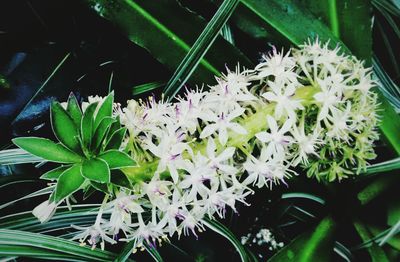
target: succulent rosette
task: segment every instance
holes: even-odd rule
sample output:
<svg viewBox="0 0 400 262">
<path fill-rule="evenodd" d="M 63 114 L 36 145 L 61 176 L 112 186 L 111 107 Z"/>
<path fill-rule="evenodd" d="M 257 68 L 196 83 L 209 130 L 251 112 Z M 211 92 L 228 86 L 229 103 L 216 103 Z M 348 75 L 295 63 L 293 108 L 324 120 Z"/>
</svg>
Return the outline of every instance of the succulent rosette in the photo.
<svg viewBox="0 0 400 262">
<path fill-rule="evenodd" d="M 224 216 L 228 208 L 235 210 L 238 204 L 248 205 L 245 198 L 253 192 L 252 187 L 267 187 L 271 189 L 278 184 L 288 185 L 289 177 L 297 176 L 300 170 L 322 182 L 330 182 L 354 176 L 366 168 L 368 160 L 375 158 L 373 144 L 377 137 L 377 95 L 371 90 L 375 85 L 370 68 L 365 68 L 362 62 L 353 57 L 342 54 L 338 48 L 332 50 L 317 41 L 285 53 L 276 51 L 266 54 L 254 69 L 240 69 L 227 72 L 217 79 L 217 84 L 203 89 L 189 90 L 174 102 L 170 103 L 149 98 L 145 101 L 129 100 L 124 108 L 113 102 L 113 93 L 104 98 L 90 97 L 89 102 L 79 106 L 74 96 L 70 97 L 65 107 L 56 102 L 52 105 L 51 114 L 52 126 L 58 142 L 40 138 L 16 138 L 13 143 L 29 152 L 61 166 L 43 175 L 42 178 L 54 181 L 53 190 L 49 200 L 36 207 L 33 212 L 42 222 L 47 221 L 61 202 L 66 201 L 80 188 L 88 195 L 94 190 L 102 191 L 105 196 L 94 225 L 87 228 L 75 227 L 82 231 L 75 238 L 94 246 L 100 243 L 103 248 L 105 242 L 133 241 L 135 250 L 146 244 L 154 245 L 171 236 L 191 233 L 195 235 L 204 229 L 204 220 Z"/>
</svg>

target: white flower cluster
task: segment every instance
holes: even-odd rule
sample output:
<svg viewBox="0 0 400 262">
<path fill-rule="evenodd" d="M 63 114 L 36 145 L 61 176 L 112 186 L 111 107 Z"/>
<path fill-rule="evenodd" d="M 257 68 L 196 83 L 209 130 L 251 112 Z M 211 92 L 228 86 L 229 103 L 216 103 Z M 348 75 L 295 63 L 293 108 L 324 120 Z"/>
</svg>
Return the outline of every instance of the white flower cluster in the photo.
<svg viewBox="0 0 400 262">
<path fill-rule="evenodd" d="M 354 166 L 360 170 L 365 167 L 367 160 L 374 157 L 372 143 L 377 137 L 375 129 L 377 118 L 375 114 L 377 96 L 370 90 L 374 85 L 370 70 L 363 67 L 362 63 L 353 57 L 341 56 L 338 49 L 332 50 L 318 42 L 306 44 L 300 49 L 284 54 L 275 51 L 263 57 L 263 61 L 252 70 L 230 71 L 217 80 L 217 85 L 210 87 L 208 91 L 198 90 L 187 91 L 185 96 L 174 103 L 156 102 L 154 98 L 144 102 L 129 100 L 126 108 L 117 108 L 115 113 L 119 115 L 122 124 L 128 128 L 129 134 L 124 145 L 139 166 L 122 170 L 134 184 L 134 189 L 120 188 L 114 200 L 104 205 L 94 226 L 84 231 L 79 237 L 83 239 L 88 238 L 91 245 L 106 241 L 114 243 L 117 235 L 123 233 L 122 240 L 133 241 L 135 248 L 142 248 L 144 243 L 152 245 L 168 236 L 200 232 L 204 230 L 203 218 L 224 217 L 227 208 L 234 209 L 238 202 L 246 204 L 245 197 L 252 192 L 249 186 L 270 187 L 296 174 L 294 168 L 300 165 L 306 168 L 309 175 L 332 181 L 350 175 Z M 109 221 L 102 220 L 102 213 L 112 213 Z"/>
</svg>

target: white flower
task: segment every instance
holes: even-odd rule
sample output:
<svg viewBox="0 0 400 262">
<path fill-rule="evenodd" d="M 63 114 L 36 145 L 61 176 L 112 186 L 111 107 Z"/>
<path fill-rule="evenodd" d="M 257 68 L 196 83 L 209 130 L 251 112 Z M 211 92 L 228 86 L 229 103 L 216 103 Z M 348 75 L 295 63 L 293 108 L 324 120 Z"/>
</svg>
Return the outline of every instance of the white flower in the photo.
<svg viewBox="0 0 400 262">
<path fill-rule="evenodd" d="M 147 183 L 143 183 L 142 186 L 144 192 L 148 197 L 152 205 L 157 206 L 160 210 L 165 210 L 168 205 L 170 204 L 169 197 L 171 194 L 170 187 L 171 187 L 173 183 L 169 181 L 165 180 L 159 180 L 158 176 L 153 176 L 153 178 Z"/>
<path fill-rule="evenodd" d="M 328 116 L 328 120 L 329 120 L 331 124 L 328 133 L 327 131 L 327 136 L 330 137 L 334 137 L 348 142 L 349 138 L 349 131 L 352 130 L 351 109 L 351 104 L 352 103 L 348 102 L 345 109 L 344 110 L 340 110 L 335 108 L 333 109 L 331 115 Z"/>
<path fill-rule="evenodd" d="M 295 84 L 291 84 L 285 85 L 279 84 L 273 83 L 275 82 L 268 81 L 269 87 L 273 90 L 262 94 L 262 96 L 269 101 L 276 102 L 275 108 L 275 112 L 274 116 L 279 119 L 285 114 L 291 118 L 296 118 L 296 110 L 305 108 L 301 105 L 301 100 L 295 99 L 292 98 L 295 93 L 296 88 Z"/>
<path fill-rule="evenodd" d="M 105 242 L 107 242 L 111 244 L 113 244 L 117 243 L 116 241 L 108 236 L 106 232 L 102 227 L 101 224 L 106 224 L 106 221 L 99 219 L 97 219 L 95 224 L 91 226 L 87 227 L 75 226 L 77 225 L 72 225 L 72 227 L 81 231 L 83 231 L 82 232 L 73 237 L 72 240 L 79 239 L 79 240 L 83 246 L 86 240 L 91 246 L 93 250 L 100 241 L 100 243 L 101 249 L 104 250 Z"/>
<path fill-rule="evenodd" d="M 156 240 L 163 236 L 163 228 L 165 225 L 165 221 L 157 222 L 156 213 L 155 207 L 152 210 L 152 219 L 146 223 L 143 220 L 142 214 L 138 212 L 137 218 L 138 216 L 138 227 L 135 232 L 126 239 L 124 240 L 130 241 L 134 241 L 134 248 L 141 247 L 143 246 L 143 242 L 146 241 L 146 243 L 154 247 L 156 246 Z"/>
<path fill-rule="evenodd" d="M 196 229 L 200 232 L 201 232 L 205 230 L 203 225 L 202 222 L 205 212 L 204 208 L 197 204 L 194 204 L 193 208 L 189 211 L 185 208 L 183 215 L 184 218 L 178 229 L 178 235 L 183 230 L 184 235 L 188 235 L 190 230 L 197 239 L 198 237 L 196 233 Z"/>
<path fill-rule="evenodd" d="M 46 200 L 39 205 L 33 209 L 32 214 L 42 223 L 49 221 L 56 211 L 57 205 L 55 202 L 51 202 L 48 200 Z"/>
<path fill-rule="evenodd" d="M 207 117 L 207 121 L 215 123 L 207 124 L 200 134 L 200 139 L 206 138 L 213 134 L 217 131 L 218 133 L 219 142 L 223 145 L 227 144 L 228 138 L 228 130 L 232 130 L 234 132 L 238 134 L 246 134 L 248 130 L 244 129 L 240 124 L 231 121 L 240 116 L 244 113 L 244 109 L 238 108 L 229 113 L 225 113 L 223 112 L 219 115 L 212 114 Z"/>
<path fill-rule="evenodd" d="M 320 127 L 315 127 L 311 134 L 306 135 L 304 128 L 304 119 L 302 119 L 299 126 L 294 126 L 291 132 L 294 139 L 293 143 L 297 148 L 295 155 L 295 159 L 293 161 L 292 165 L 295 166 L 300 162 L 305 164 L 309 164 L 309 155 L 313 155 L 319 157 L 316 150 L 319 145 L 323 144 L 323 141 L 320 139 L 321 131 Z"/>
<path fill-rule="evenodd" d="M 182 157 L 182 153 L 186 150 L 191 152 L 191 148 L 185 143 L 180 141 L 184 140 L 185 134 L 181 132 L 178 132 L 170 134 L 164 131 L 163 131 L 158 145 L 154 144 L 151 139 L 147 140 L 146 148 L 150 150 L 150 152 L 159 158 L 159 162 L 157 170 L 158 174 L 168 169 L 175 184 L 178 182 L 178 169 L 182 168 L 184 164 L 184 161 Z"/>
<path fill-rule="evenodd" d="M 207 150 L 207 156 L 210 161 L 209 164 L 210 167 L 215 170 L 229 175 L 233 175 L 237 173 L 238 171 L 232 164 L 228 164 L 228 162 L 233 156 L 235 151 L 235 147 L 229 147 L 224 149 L 224 151 L 217 156 L 216 155 L 216 146 L 213 139 L 209 138 L 211 139 L 208 139 L 207 147 L 206 152 Z"/>
<path fill-rule="evenodd" d="M 216 170 L 210 167 L 209 163 L 209 159 L 205 157 L 198 152 L 194 158 L 192 163 L 191 161 L 186 161 L 186 166 L 184 169 L 189 173 L 184 176 L 182 180 L 179 184 L 179 188 L 186 189 L 190 190 L 187 196 L 187 201 L 191 201 L 197 199 L 198 194 L 203 197 L 205 197 L 207 193 L 208 189 L 204 184 L 206 181 L 210 181 L 210 183 L 215 183 L 216 177 Z"/>
<path fill-rule="evenodd" d="M 293 82 L 291 83 L 297 82 L 297 74 L 293 70 L 296 63 L 294 59 L 290 55 L 288 51 L 284 57 L 283 52 L 278 53 L 274 47 L 273 53 L 268 55 L 263 55 L 264 62 L 259 63 L 255 68 L 255 71 L 259 71 L 258 72 L 256 79 L 262 80 L 266 79 L 270 76 L 274 76 L 276 78 L 273 80 L 279 83 L 286 82 Z"/>
<path fill-rule="evenodd" d="M 320 121 L 327 118 L 328 114 L 337 108 L 338 104 L 341 103 L 341 98 L 338 96 L 337 91 L 334 87 L 329 87 L 331 88 L 324 88 L 318 93 L 314 95 L 314 98 L 317 103 L 321 104 L 320 110 L 318 116 L 318 120 Z"/>
<path fill-rule="evenodd" d="M 285 155 L 285 146 L 292 142 L 292 137 L 285 134 L 291 130 L 293 124 L 293 120 L 291 118 L 287 119 L 281 128 L 279 129 L 278 125 L 275 119 L 269 115 L 267 117 L 267 124 L 270 132 L 263 131 L 256 134 L 256 138 L 267 145 L 266 150 L 266 154 L 270 156 Z"/>
<path fill-rule="evenodd" d="M 113 235 L 117 235 L 120 230 L 124 231 L 125 236 L 129 230 L 129 224 L 131 224 L 131 213 L 141 213 L 145 210 L 134 200 L 138 197 L 135 195 L 127 195 L 124 191 L 120 191 L 117 195 L 115 200 L 107 204 L 107 206 L 112 207 L 112 211 L 110 219 L 108 226 Z"/>
<path fill-rule="evenodd" d="M 271 162 L 271 156 L 267 152 L 266 148 L 264 146 L 261 150 L 260 155 L 258 159 L 251 155 L 247 159 L 243 166 L 245 170 L 246 170 L 248 174 L 247 178 L 242 182 L 247 185 L 250 184 L 257 184 L 257 187 L 260 188 L 264 186 L 268 186 L 268 182 L 269 183 L 273 177 L 273 173 L 274 169 L 272 160 Z"/>
</svg>

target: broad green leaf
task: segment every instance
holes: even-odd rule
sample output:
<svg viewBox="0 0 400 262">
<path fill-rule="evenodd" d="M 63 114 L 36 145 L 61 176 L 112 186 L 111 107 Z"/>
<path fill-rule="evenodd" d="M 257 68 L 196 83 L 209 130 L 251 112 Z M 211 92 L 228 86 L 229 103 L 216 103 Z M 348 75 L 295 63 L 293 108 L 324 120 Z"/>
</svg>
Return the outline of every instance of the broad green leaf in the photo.
<svg viewBox="0 0 400 262">
<path fill-rule="evenodd" d="M 111 253 L 106 251 L 102 251 L 98 249 L 91 250 L 91 248 L 81 246 L 77 243 L 69 240 L 65 240 L 58 237 L 48 236 L 40 234 L 20 231 L 16 230 L 0 229 L 0 247 L 8 246 L 8 249 L 3 248 L 1 249 L 10 252 L 13 250 L 9 247 L 30 247 L 34 250 L 46 250 L 49 252 L 58 252 L 62 254 L 69 255 L 81 260 L 92 261 L 92 260 L 99 261 L 112 261 L 115 257 L 115 255 Z"/>
<path fill-rule="evenodd" d="M 165 85 L 165 83 L 161 81 L 155 81 L 157 82 L 152 82 L 139 85 L 133 87 L 132 90 L 132 95 L 134 96 L 149 92 L 150 91 L 157 89 Z"/>
<path fill-rule="evenodd" d="M 57 203 L 66 197 L 72 194 L 78 190 L 79 190 L 85 179 L 82 176 L 80 170 L 81 170 L 81 166 L 82 165 L 78 164 L 71 167 L 62 173 L 58 179 L 55 193 L 54 200 Z"/>
<path fill-rule="evenodd" d="M 345 0 L 314 1 L 310 0 L 306 0 L 304 4 L 314 15 L 322 20 L 326 26 L 330 28 L 331 32 L 339 39 L 350 49 L 352 53 L 360 59 L 364 60 L 369 64 L 371 64 L 372 49 L 372 21 L 371 4 L 369 0 L 353 0 L 351 3 Z"/>
<path fill-rule="evenodd" d="M 92 181 L 98 182 L 101 183 L 109 183 L 110 181 L 110 171 L 106 161 L 105 161 L 101 159 L 90 159 L 84 161 L 81 168 L 81 174 L 86 178 Z"/>
<path fill-rule="evenodd" d="M 258 17 L 267 24 L 272 27 L 288 40 L 296 45 L 301 45 L 309 38 L 314 39 L 317 37 L 324 42 L 331 41 L 331 46 L 336 46 L 334 45 L 340 41 L 330 30 L 327 26 L 317 19 L 305 8 L 299 5 L 297 1 L 289 0 L 274 0 L 268 1 L 268 5 L 264 0 L 241 0 L 242 5 L 251 11 Z M 348 48 L 342 45 L 345 50 Z"/>
<path fill-rule="evenodd" d="M 146 49 L 160 62 L 166 66 L 169 70 L 174 71 L 178 66 L 193 44 L 206 24 L 204 20 L 185 9 L 174 0 L 161 0 L 157 1 L 137 0 L 119 0 L 111 2 L 107 0 L 85 0 L 98 14 L 113 22 L 131 41 Z M 204 82 L 210 83 L 215 81 L 213 75 L 219 75 L 221 71 L 225 69 L 225 65 L 232 68 L 238 63 L 246 67 L 251 64 L 245 56 L 221 37 L 219 37 L 204 59 L 202 59 L 191 80 L 197 84 Z"/>
<path fill-rule="evenodd" d="M 81 128 L 80 132 L 81 132 L 82 145 L 84 149 L 86 149 L 90 147 L 92 138 L 94 133 L 94 114 L 98 104 L 98 102 L 96 102 L 91 104 L 86 108 L 81 121 Z"/>
<path fill-rule="evenodd" d="M 94 125 L 94 129 L 98 129 L 97 128 L 101 122 L 105 117 L 110 117 L 112 116 L 112 112 L 114 99 L 114 92 L 111 92 L 104 100 L 99 109 L 96 115 Z"/>
<path fill-rule="evenodd" d="M 370 255 L 371 261 L 374 262 L 389 262 L 389 260 L 386 255 L 382 248 L 381 248 L 376 244 L 373 241 L 370 246 L 367 249 Z M 356 230 L 363 241 L 367 241 L 373 237 L 365 225 L 359 221 L 354 221 L 353 224 Z"/>
<path fill-rule="evenodd" d="M 60 166 L 45 173 L 40 177 L 41 179 L 52 180 L 57 180 L 61 174 L 69 168 L 71 167 L 69 166 Z"/>
<path fill-rule="evenodd" d="M 78 138 L 79 134 L 78 133 L 78 129 L 70 115 L 67 112 L 61 105 L 59 102 L 53 101 L 51 108 L 51 123 L 53 131 L 57 139 L 64 145 L 68 148 L 75 152 L 80 152 L 80 143 Z"/>
<path fill-rule="evenodd" d="M 136 166 L 136 162 L 127 154 L 123 152 L 116 150 L 110 150 L 98 155 L 98 158 L 103 160 L 106 161 L 110 169 L 118 169 L 124 167 L 131 167 Z"/>
<path fill-rule="evenodd" d="M 178 93 L 181 88 L 186 82 L 194 71 L 199 63 L 213 43 L 218 35 L 221 29 L 225 24 L 232 14 L 240 0 L 224 0 L 213 17 L 199 36 L 196 41 L 193 45 L 190 50 L 181 62 L 171 78 L 166 85 L 165 89 L 164 87 L 165 94 L 168 98 L 170 100 Z"/>
<path fill-rule="evenodd" d="M 115 184 L 116 185 L 130 189 L 132 189 L 132 185 L 131 183 L 126 176 L 121 170 L 117 169 L 111 171 L 111 183 Z"/>
<path fill-rule="evenodd" d="M 127 129 L 128 128 L 120 128 L 120 129 L 114 132 L 109 139 L 106 144 L 105 150 L 114 149 L 119 149 L 122 143 L 126 133 Z"/>
<path fill-rule="evenodd" d="M 114 123 L 116 120 L 114 118 L 110 117 L 104 117 L 98 126 L 96 130 L 92 139 L 91 145 L 91 149 L 94 151 L 98 151 L 106 138 L 107 134 L 112 123 Z"/>
<path fill-rule="evenodd" d="M 52 141 L 48 139 L 35 137 L 22 137 L 20 138 L 16 138 L 12 140 L 14 144 L 23 149 L 36 156 L 41 157 L 47 160 L 60 163 L 74 163 L 81 162 L 82 160 L 81 156 L 71 151 L 60 144 L 57 144 Z"/>
<path fill-rule="evenodd" d="M 71 92 L 68 99 L 67 106 L 67 111 L 77 127 L 78 127 L 79 129 L 82 116 L 82 112 L 80 108 L 79 104 L 74 94 Z"/>
<path fill-rule="evenodd" d="M 333 219 L 329 217 L 323 219 L 313 231 L 305 233 L 299 236 L 283 248 L 276 253 L 269 261 L 273 262 L 278 261 L 294 261 L 298 262 L 319 261 L 329 261 L 333 250 L 334 241 L 333 234 L 335 230 L 335 223 Z"/>
<path fill-rule="evenodd" d="M 245 248 L 236 237 L 229 229 L 219 222 L 215 220 L 212 220 L 208 218 L 205 218 L 203 222 L 206 226 L 215 232 L 221 235 L 233 244 L 233 245 L 239 254 L 241 258 L 241 261 L 244 262 L 250 261 L 250 260 L 246 251 Z"/>
</svg>

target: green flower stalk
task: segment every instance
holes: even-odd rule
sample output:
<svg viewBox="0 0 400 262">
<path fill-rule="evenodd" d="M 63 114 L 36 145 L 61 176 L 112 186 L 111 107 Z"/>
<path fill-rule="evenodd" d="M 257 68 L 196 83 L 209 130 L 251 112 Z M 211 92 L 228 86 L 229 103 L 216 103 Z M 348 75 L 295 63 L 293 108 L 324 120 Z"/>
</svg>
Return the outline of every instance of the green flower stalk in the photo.
<svg viewBox="0 0 400 262">
<path fill-rule="evenodd" d="M 224 217 L 228 207 L 236 211 L 235 206 L 240 202 L 247 205 L 245 197 L 252 192 L 251 186 L 272 188 L 274 184 L 285 183 L 301 166 L 308 175 L 321 181 L 330 182 L 356 175 L 366 168 L 367 161 L 374 158 L 373 142 L 377 139 L 377 96 L 370 90 L 375 85 L 369 68 L 364 68 L 363 63 L 355 58 L 340 54 L 340 49 L 331 50 L 315 41 L 285 54 L 275 51 L 263 57 L 263 61 L 252 70 L 230 71 L 217 80 L 217 85 L 210 87 L 208 91 L 198 90 L 189 90 L 173 104 L 151 99 L 144 101 L 129 100 L 125 109 L 112 103 L 112 93 L 106 98 L 89 98 L 89 105 L 82 106 L 83 115 L 74 99 L 70 98 L 66 111 L 56 102 L 52 107 L 52 125 L 60 144 L 37 138 L 19 138 L 14 141 L 18 146 L 33 154 L 65 165 L 43 176 L 57 181 L 56 189 L 48 201 L 37 207 L 33 213 L 43 221 L 51 217 L 57 204 L 80 188 L 87 190 L 94 188 L 105 193 L 106 197 L 94 227 L 81 228 L 83 232 L 78 237 L 94 246 L 100 242 L 104 247 L 104 242 L 115 243 L 112 237 L 118 235 L 122 241 L 134 241 L 134 248 L 141 248 L 144 242 L 153 245 L 169 236 L 192 233 L 204 230 L 203 217 Z M 104 222 L 101 215 L 107 212 L 111 213 L 110 219 Z"/>
</svg>

